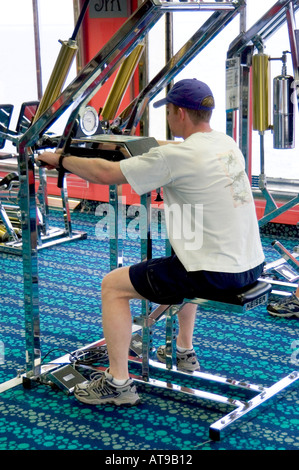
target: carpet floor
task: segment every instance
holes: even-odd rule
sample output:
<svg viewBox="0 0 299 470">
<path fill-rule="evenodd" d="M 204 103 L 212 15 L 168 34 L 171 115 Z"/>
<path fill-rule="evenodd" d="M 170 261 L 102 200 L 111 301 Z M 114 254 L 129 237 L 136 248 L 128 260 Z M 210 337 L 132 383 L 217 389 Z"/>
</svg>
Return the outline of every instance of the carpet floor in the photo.
<svg viewBox="0 0 299 470">
<path fill-rule="evenodd" d="M 138 388 L 142 401 L 137 407 L 95 406 L 84 405 L 61 391 L 41 384 L 29 390 L 20 385 L 0 394 L 0 450 L 80 450 L 139 451 L 254 450 L 299 450 L 299 386 L 287 389 L 284 395 L 263 409 L 252 419 L 217 443 L 209 439 L 209 426 L 223 416 L 223 410 L 179 394 L 139 384 Z M 40 250 L 38 256 L 40 321 L 41 327 L 41 350 L 45 363 L 51 361 L 103 337 L 101 319 L 101 281 L 109 269 L 109 242 L 96 236 L 97 217 L 93 213 L 79 212 L 72 213 L 73 229 L 87 231 L 87 238 Z M 299 320 L 270 317 L 264 304 L 244 314 L 223 312 L 219 310 L 202 309 L 198 312 L 193 345 L 200 360 L 202 371 L 266 386 L 271 385 L 298 368 Z M 25 346 L 23 272 L 21 257 L 0 252 L 1 297 L 0 302 L 0 383 L 13 379 L 19 369 L 25 366 Z M 140 260 L 140 243 L 132 235 L 123 240 L 124 265 L 128 265 Z M 271 248 L 271 236 L 263 235 L 263 244 L 267 261 L 272 261 L 280 256 Z M 153 332 L 154 348 L 164 342 L 165 332 L 162 321 L 161 326 L 156 325 Z M 51 211 L 51 225 L 58 226 L 63 223 L 60 211 Z M 153 256 L 164 254 L 164 241 L 156 241 L 153 245 Z M 140 314 L 140 301 L 134 301 L 131 306 L 133 316 Z M 289 250 L 296 244 L 296 240 L 279 238 Z"/>
</svg>

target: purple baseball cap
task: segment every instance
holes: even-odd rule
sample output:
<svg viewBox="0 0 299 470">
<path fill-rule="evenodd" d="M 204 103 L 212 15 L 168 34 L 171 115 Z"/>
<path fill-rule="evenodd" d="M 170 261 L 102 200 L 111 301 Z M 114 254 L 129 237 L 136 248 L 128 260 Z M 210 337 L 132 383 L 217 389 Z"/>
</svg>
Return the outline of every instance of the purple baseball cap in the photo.
<svg viewBox="0 0 299 470">
<path fill-rule="evenodd" d="M 196 110 L 210 110 L 214 109 L 214 106 L 210 107 L 206 107 L 201 104 L 204 99 L 209 96 L 213 96 L 212 92 L 208 85 L 194 78 L 195 79 L 184 79 L 177 82 L 171 89 L 167 94 L 167 96 L 161 100 L 158 101 L 153 104 L 154 108 L 157 108 L 161 106 L 166 104 L 171 103 L 177 106 L 189 109 Z"/>
</svg>

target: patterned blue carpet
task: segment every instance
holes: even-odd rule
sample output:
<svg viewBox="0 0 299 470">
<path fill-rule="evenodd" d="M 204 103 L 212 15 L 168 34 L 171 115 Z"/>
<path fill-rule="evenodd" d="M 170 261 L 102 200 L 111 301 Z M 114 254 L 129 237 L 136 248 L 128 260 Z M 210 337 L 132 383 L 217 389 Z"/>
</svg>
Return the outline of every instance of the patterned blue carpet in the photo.
<svg viewBox="0 0 299 470">
<path fill-rule="evenodd" d="M 177 394 L 142 385 L 137 386 L 143 402 L 137 407 L 128 408 L 109 406 L 102 408 L 83 405 L 73 397 L 43 385 L 27 390 L 21 385 L 0 394 L 0 450 L 78 450 L 141 451 L 252 450 L 299 450 L 299 386 L 288 389 L 284 396 L 265 408 L 253 419 L 219 442 L 209 440 L 209 426 L 223 415 L 222 411 Z M 88 232 L 87 239 L 59 245 L 39 251 L 39 288 L 42 356 L 48 362 L 78 348 L 102 338 L 101 317 L 101 281 L 109 269 L 109 241 L 98 240 L 95 234 L 97 219 L 93 214 L 74 212 L 72 218 L 74 229 Z M 194 343 L 203 371 L 267 386 L 272 384 L 298 368 L 298 352 L 294 348 L 299 339 L 299 319 L 274 318 L 267 314 L 265 305 L 243 314 L 230 314 L 219 311 L 202 310 L 198 315 Z M 25 363 L 25 341 L 23 299 L 23 278 L 21 257 L 0 253 L 1 284 L 0 315 L 0 383 L 12 379 Z M 139 243 L 127 238 L 124 242 L 124 264 L 128 265 L 139 260 Z M 267 262 L 280 256 L 271 249 L 271 238 L 264 236 L 263 241 Z M 164 342 L 164 328 L 155 327 L 153 337 L 154 347 Z M 51 226 L 58 226 L 62 223 L 60 211 L 53 211 L 51 215 Z M 154 255 L 164 254 L 164 244 L 158 241 L 154 246 Z M 279 239 L 287 248 L 292 249 L 296 241 Z M 140 313 L 140 303 L 132 302 L 133 315 Z"/>
</svg>

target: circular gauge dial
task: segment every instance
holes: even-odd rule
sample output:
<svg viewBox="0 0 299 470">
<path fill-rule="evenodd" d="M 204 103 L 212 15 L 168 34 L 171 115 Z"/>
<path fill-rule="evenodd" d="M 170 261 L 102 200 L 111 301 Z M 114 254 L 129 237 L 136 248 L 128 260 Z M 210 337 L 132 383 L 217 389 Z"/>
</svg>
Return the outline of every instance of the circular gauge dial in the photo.
<svg viewBox="0 0 299 470">
<path fill-rule="evenodd" d="M 96 131 L 98 127 L 99 123 L 99 120 L 98 115 L 96 111 L 93 107 L 87 106 L 83 111 L 80 117 L 80 125 L 82 132 L 86 135 L 93 135 Z"/>
</svg>

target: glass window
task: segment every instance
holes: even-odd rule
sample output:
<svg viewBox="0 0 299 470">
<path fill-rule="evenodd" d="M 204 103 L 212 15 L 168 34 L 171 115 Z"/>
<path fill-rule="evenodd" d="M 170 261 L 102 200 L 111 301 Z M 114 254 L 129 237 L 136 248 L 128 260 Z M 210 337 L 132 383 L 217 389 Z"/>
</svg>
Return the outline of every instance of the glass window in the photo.
<svg viewBox="0 0 299 470">
<path fill-rule="evenodd" d="M 14 0 L 10 2 L 1 2 L 0 9 L 0 60 L 1 65 L 0 84 L 0 104 L 14 104 L 14 110 L 9 128 L 15 131 L 22 102 L 34 101 L 38 99 L 36 69 L 33 9 L 32 0 Z M 46 1 L 39 1 L 40 46 L 42 87 L 44 93 L 60 50 L 59 40 L 67 40 L 71 37 L 74 27 L 73 0 L 56 0 Z M 69 73 L 66 84 L 76 76 L 76 67 L 75 62 Z M 6 141 L 5 150 L 15 152 L 15 148 L 10 142 Z"/>
</svg>

